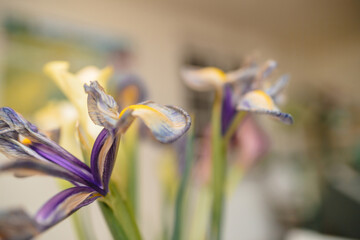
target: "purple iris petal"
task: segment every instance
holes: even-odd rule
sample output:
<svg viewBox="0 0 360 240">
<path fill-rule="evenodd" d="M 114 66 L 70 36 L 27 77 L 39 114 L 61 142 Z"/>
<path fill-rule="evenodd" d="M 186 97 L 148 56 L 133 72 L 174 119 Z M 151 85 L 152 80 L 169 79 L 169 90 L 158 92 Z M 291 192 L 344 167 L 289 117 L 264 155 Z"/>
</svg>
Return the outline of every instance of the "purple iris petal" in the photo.
<svg viewBox="0 0 360 240">
<path fill-rule="evenodd" d="M 222 114 L 221 119 L 222 121 L 221 128 L 223 136 L 225 134 L 233 119 L 236 114 L 236 108 L 232 100 L 232 90 L 230 86 L 229 85 L 225 85 L 224 90 L 224 96 L 222 104 Z"/>
<path fill-rule="evenodd" d="M 38 161 L 24 160 L 17 160 L 19 161 L 11 162 L 11 163 L 0 166 L 0 171 L 15 171 L 16 174 L 20 176 L 27 175 L 26 171 L 31 171 L 35 173 L 44 174 L 64 179 L 71 182 L 75 182 L 83 184 L 87 184 L 83 179 L 72 173 L 62 169 L 55 165 Z M 21 173 L 24 172 L 24 174 Z"/>
<path fill-rule="evenodd" d="M 90 173 L 68 161 L 64 158 L 53 152 L 53 151 L 42 144 L 34 143 L 34 144 L 30 146 L 30 148 L 43 157 L 50 161 L 55 163 L 60 166 L 70 171 L 83 178 L 84 179 L 91 181 L 92 179 Z"/>
<path fill-rule="evenodd" d="M 102 179 L 105 192 L 108 192 L 108 187 L 112 172 L 115 162 L 118 149 L 119 141 L 120 137 L 115 137 L 117 138 L 114 138 L 111 146 L 106 156 L 106 158 L 104 164 L 104 168 L 103 179 Z"/>
<path fill-rule="evenodd" d="M 100 178 L 99 168 L 99 164 L 98 160 L 99 154 L 104 144 L 106 139 L 109 135 L 110 134 L 108 130 L 104 128 L 99 134 L 94 143 L 91 154 L 91 162 L 90 160 L 91 165 L 91 169 L 93 176 L 95 182 L 100 185 L 102 182 Z"/>
<path fill-rule="evenodd" d="M 108 186 L 115 161 L 117 150 L 119 137 L 115 137 L 108 130 L 104 128 L 100 133 L 97 138 L 94 144 L 91 155 L 91 168 L 94 178 L 95 182 L 102 185 L 106 193 L 108 190 Z M 110 147 L 104 155 L 100 154 L 104 147 Z M 105 157 L 102 162 L 99 157 Z M 103 169 L 103 172 L 101 174 L 99 169 Z M 101 162 L 103 166 L 100 166 L 100 162 Z M 107 144 L 111 144 L 110 146 Z"/>
<path fill-rule="evenodd" d="M 37 133 L 38 136 L 33 136 L 40 142 L 38 143 L 36 142 L 32 145 L 36 145 L 39 148 L 47 149 L 47 152 L 52 152 L 52 154 L 55 154 L 60 156 L 67 161 L 76 166 L 84 170 L 85 170 L 89 175 L 91 171 L 89 167 L 70 153 L 56 143 L 49 139 Z"/>
<path fill-rule="evenodd" d="M 71 165 L 83 170 L 86 174 L 90 176 L 91 174 L 90 168 L 85 164 L 54 142 L 38 131 L 37 127 L 29 122 L 11 108 L 5 107 L 0 109 L 0 120 L 2 121 L 1 126 L 9 129 L 19 133 L 30 139 L 36 147 L 44 149 L 47 153 L 60 156 L 62 158 Z M 15 135 L 12 138 L 16 140 Z M 11 137 L 8 135 L 4 135 L 7 137 Z"/>
<path fill-rule="evenodd" d="M 41 144 L 34 144 L 30 146 L 33 150 L 46 159 L 54 163 L 75 174 L 84 180 L 87 184 L 89 186 L 100 193 L 103 194 L 104 192 L 94 180 L 92 175 L 85 169 L 84 169 L 73 164 L 60 156 L 55 154 L 45 146 Z"/>
<path fill-rule="evenodd" d="M 59 193 L 49 200 L 38 212 L 35 217 L 36 222 L 39 224 L 41 232 L 56 224 L 64 219 L 80 208 L 89 204 L 101 196 L 93 196 L 92 192 L 93 193 L 97 193 L 94 190 L 88 187 L 74 187 L 65 190 Z"/>
</svg>

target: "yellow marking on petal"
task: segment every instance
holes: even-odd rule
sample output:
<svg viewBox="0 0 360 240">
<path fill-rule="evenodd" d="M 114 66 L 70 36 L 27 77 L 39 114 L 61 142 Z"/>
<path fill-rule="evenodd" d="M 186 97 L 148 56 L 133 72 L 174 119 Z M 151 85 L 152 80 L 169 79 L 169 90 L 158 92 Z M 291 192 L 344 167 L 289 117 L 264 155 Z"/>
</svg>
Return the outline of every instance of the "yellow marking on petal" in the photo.
<svg viewBox="0 0 360 240">
<path fill-rule="evenodd" d="M 263 91 L 261 90 L 256 90 L 252 92 L 255 94 L 257 94 L 263 97 L 266 102 L 269 106 L 271 108 L 275 107 L 274 106 L 273 101 L 270 96 Z"/>
<path fill-rule="evenodd" d="M 200 72 L 206 76 L 207 75 L 215 74 L 221 81 L 226 82 L 227 78 L 226 79 L 226 74 L 221 70 L 217 68 L 213 67 L 206 67 L 208 68 L 203 68 Z"/>
<path fill-rule="evenodd" d="M 22 144 L 26 145 L 30 145 L 32 143 L 30 139 L 26 138 L 23 138 L 21 141 Z"/>
<path fill-rule="evenodd" d="M 90 199 L 96 197 L 105 197 L 101 194 L 99 193 L 95 193 L 90 197 L 88 198 Z"/>
<path fill-rule="evenodd" d="M 126 111 L 126 110 L 131 109 L 133 110 L 140 109 L 140 110 L 145 109 L 152 111 L 157 114 L 161 117 L 167 119 L 166 115 L 165 115 L 159 111 L 149 106 L 145 105 L 132 105 L 128 107 L 123 109 L 119 115 L 118 119 L 119 117 L 119 120 L 122 116 Z"/>
</svg>

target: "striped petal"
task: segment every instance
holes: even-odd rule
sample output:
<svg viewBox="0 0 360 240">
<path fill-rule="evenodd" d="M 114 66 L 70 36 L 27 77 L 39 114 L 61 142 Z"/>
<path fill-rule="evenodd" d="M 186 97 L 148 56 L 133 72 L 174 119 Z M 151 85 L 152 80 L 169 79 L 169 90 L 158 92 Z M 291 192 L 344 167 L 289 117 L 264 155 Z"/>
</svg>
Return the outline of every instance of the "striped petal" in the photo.
<svg viewBox="0 0 360 240">
<path fill-rule="evenodd" d="M 108 129 L 115 129 L 118 119 L 119 112 L 118 111 L 118 106 L 116 102 L 112 96 L 106 94 L 103 88 L 99 84 L 99 83 L 95 81 L 90 83 L 90 85 L 84 85 L 85 92 L 88 94 L 88 111 L 89 115 L 93 122 L 97 125 L 102 126 Z"/>
<path fill-rule="evenodd" d="M 34 158 L 36 159 L 45 161 L 45 159 L 44 159 L 34 151 L 27 146 L 20 142 L 14 139 L 10 138 L 6 138 L 0 137 L 0 152 L 4 155 L 9 159 L 18 159 L 20 158 L 25 159 L 29 158 L 30 159 Z"/>
<path fill-rule="evenodd" d="M 91 154 L 91 168 L 95 181 L 103 186 L 105 193 L 108 191 L 108 185 L 115 162 L 118 144 L 119 142 L 120 136 L 116 137 L 106 129 L 104 128 L 100 133 L 95 142 Z"/>
<path fill-rule="evenodd" d="M 49 200 L 37 213 L 35 217 L 35 220 L 39 226 L 41 231 L 45 230 L 61 221 L 82 207 L 87 205 L 91 203 L 101 196 L 90 188 L 86 187 L 72 187 L 74 188 L 67 189 L 59 193 Z"/>
<path fill-rule="evenodd" d="M 161 142 L 166 143 L 174 141 L 187 131 L 190 126 L 191 121 L 189 116 L 185 111 L 180 108 L 172 106 L 162 106 L 149 101 L 136 105 L 132 105 L 126 108 L 119 114 L 117 110 L 117 105 L 113 98 L 105 93 L 102 87 L 97 82 L 93 82 L 89 85 L 91 86 L 85 85 L 85 90 L 88 94 L 89 115 L 95 124 L 103 126 L 112 133 L 124 133 L 135 118 L 140 118 L 151 131 L 157 140 Z"/>
<path fill-rule="evenodd" d="M 77 160 L 77 159 L 65 150 L 61 148 L 61 152 L 58 151 L 58 149 L 55 149 L 45 145 L 44 144 L 32 143 L 30 147 L 33 150 L 43 158 L 47 160 L 49 162 L 53 163 L 70 172 L 78 176 L 84 180 L 87 184 L 87 185 L 92 187 L 97 190 L 99 190 L 97 185 L 94 184 L 93 177 L 91 173 L 91 169 L 88 166 L 83 163 L 86 167 L 86 168 L 79 166 L 75 165 L 72 160 Z"/>
<path fill-rule="evenodd" d="M 191 124 L 191 120 L 189 115 L 182 109 L 178 107 L 172 106 L 163 106 L 150 101 L 134 105 L 133 105 L 123 110 L 120 114 L 120 121 L 127 122 L 126 119 L 130 119 L 135 117 L 141 119 L 144 123 L 150 130 L 155 138 L 159 141 L 163 143 L 169 143 L 174 141 L 184 134 L 189 128 Z"/>
<path fill-rule="evenodd" d="M 275 117 L 284 123 L 288 124 L 292 124 L 293 123 L 293 119 L 291 115 L 286 113 L 281 112 L 275 105 L 271 97 L 265 93 L 266 92 L 259 90 L 255 90 L 257 91 L 252 91 L 248 93 L 241 99 L 237 105 L 237 110 L 240 111 L 246 111 L 263 114 L 267 114 Z"/>
<path fill-rule="evenodd" d="M 12 109 L 8 107 L 4 107 L 0 108 L 0 135 L 2 135 L 9 136 L 13 137 L 15 135 L 8 135 L 11 133 L 9 132 L 14 132 L 22 134 L 25 133 L 25 134 L 30 131 L 38 131 L 37 127 L 26 120 L 23 116 L 16 112 Z"/>
<path fill-rule="evenodd" d="M 0 131 L 7 131 L 4 133 L 0 134 L 0 150 L 6 155 L 11 158 L 28 158 L 37 159 L 41 161 L 50 161 L 77 175 L 81 176 L 85 180 L 91 182 L 92 178 L 91 171 L 89 167 L 57 144 L 38 131 L 36 126 L 25 120 L 20 114 L 16 113 L 13 109 L 4 107 L 6 108 L 0 108 L 0 119 L 3 123 Z"/>
<path fill-rule="evenodd" d="M 24 136 L 30 136 L 33 132 L 43 137 L 45 137 L 37 133 L 38 129 L 33 125 L 22 117 L 21 115 L 17 113 L 12 109 L 7 107 L 0 108 L 0 151 L 6 156 L 11 159 L 26 158 L 35 158 L 43 160 L 39 155 L 28 147 L 27 143 L 32 142 L 27 138 L 22 137 Z"/>
<path fill-rule="evenodd" d="M 13 240 L 29 240 L 31 239 L 40 233 L 37 223 L 22 209 L 7 210 L 9 211 L 0 212 L 0 239 Z"/>
<path fill-rule="evenodd" d="M 5 172 L 13 172 L 18 177 L 25 177 L 35 175 L 46 175 L 56 177 L 72 182 L 76 182 L 80 184 L 88 185 L 83 179 L 72 173 L 65 171 L 61 168 L 55 165 L 41 162 L 37 161 L 25 160 L 17 160 L 0 166 L 0 173 Z"/>
<path fill-rule="evenodd" d="M 196 69 L 186 68 L 181 71 L 182 78 L 184 79 L 186 85 L 192 89 L 198 91 L 206 91 L 221 88 L 226 81 L 227 81 L 226 74 L 221 70 L 217 68 L 212 67 L 208 67 L 206 68 Z"/>
</svg>

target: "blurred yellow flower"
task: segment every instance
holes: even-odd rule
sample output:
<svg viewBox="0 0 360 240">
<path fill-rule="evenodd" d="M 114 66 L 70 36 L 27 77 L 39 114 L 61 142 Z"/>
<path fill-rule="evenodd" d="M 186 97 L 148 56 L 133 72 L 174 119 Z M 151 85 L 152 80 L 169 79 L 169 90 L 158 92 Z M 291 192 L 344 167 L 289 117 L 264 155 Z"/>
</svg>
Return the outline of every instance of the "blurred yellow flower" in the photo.
<svg viewBox="0 0 360 240">
<path fill-rule="evenodd" d="M 101 130 L 101 127 L 94 125 L 89 116 L 87 110 L 87 96 L 84 90 L 84 84 L 88 84 L 92 81 L 98 81 L 102 86 L 106 86 L 108 79 L 112 74 L 114 70 L 110 67 L 100 69 L 94 66 L 89 66 L 82 69 L 75 74 L 69 72 L 69 63 L 62 61 L 55 61 L 47 63 L 44 67 L 44 72 L 55 82 L 65 95 L 77 109 L 79 115 L 80 127 L 84 130 L 86 134 L 87 140 L 92 145 L 96 137 Z"/>
</svg>

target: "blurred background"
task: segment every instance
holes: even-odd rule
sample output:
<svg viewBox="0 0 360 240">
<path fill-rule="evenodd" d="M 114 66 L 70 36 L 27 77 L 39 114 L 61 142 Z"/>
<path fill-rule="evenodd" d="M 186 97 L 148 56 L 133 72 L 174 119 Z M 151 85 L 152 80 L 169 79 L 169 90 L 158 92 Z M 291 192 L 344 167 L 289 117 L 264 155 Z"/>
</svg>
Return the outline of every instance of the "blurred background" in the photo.
<svg viewBox="0 0 360 240">
<path fill-rule="evenodd" d="M 183 65 L 217 66 L 227 71 L 236 69 L 249 57 L 255 57 L 260 63 L 271 58 L 280 64 L 274 75 L 287 73 L 292 77 L 286 92 L 286 104 L 281 108 L 294 116 L 295 124 L 288 127 L 262 117 L 256 119 L 266 134 L 270 145 L 266 155 L 261 157 L 246 175 L 226 204 L 224 239 L 265 240 L 360 239 L 360 93 L 360 0 L 326 0 L 262 1 L 258 0 L 220 1 L 191 0 L 173 1 L 131 1 L 117 0 L 95 1 L 91 0 L 61 1 L 35 0 L 31 1 L 11 0 L 0 0 L 0 104 L 12 107 L 30 119 L 36 111 L 45 106 L 48 101 L 65 99 L 53 82 L 46 77 L 42 70 L 45 63 L 52 60 L 68 60 L 71 64 L 71 70 L 75 71 L 87 65 L 95 65 L 99 67 L 114 66 L 115 77 L 125 73 L 135 74 L 143 80 L 148 90 L 148 98 L 162 104 L 174 104 L 189 110 L 208 104 L 205 96 L 194 94 L 182 84 L 179 72 Z M 158 172 L 160 146 L 145 140 L 140 149 L 140 190 L 144 196 L 140 203 L 140 227 L 146 239 L 156 239 L 161 229 L 158 213 L 162 206 Z M 11 175 L 0 176 L 0 208 L 23 206 L 33 213 L 50 197 L 58 191 L 56 183 L 46 178 L 14 179 Z M 76 239 L 69 219 L 44 234 L 39 239 Z M 98 239 L 112 239 L 94 203 L 89 207 L 96 217 Z"/>
</svg>

